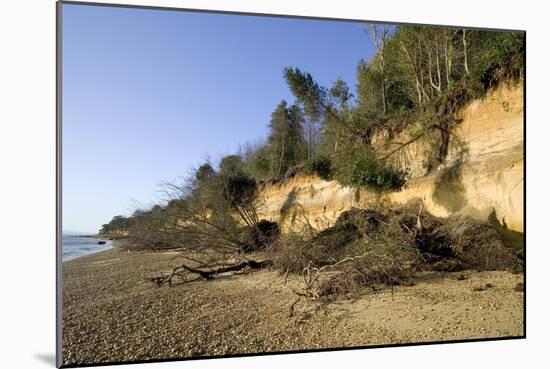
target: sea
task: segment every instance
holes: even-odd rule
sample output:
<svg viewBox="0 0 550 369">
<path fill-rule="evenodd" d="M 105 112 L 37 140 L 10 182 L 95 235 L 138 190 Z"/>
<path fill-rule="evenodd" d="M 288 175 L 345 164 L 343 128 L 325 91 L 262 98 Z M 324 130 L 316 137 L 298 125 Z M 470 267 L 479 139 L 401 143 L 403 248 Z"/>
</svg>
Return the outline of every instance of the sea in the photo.
<svg viewBox="0 0 550 369">
<path fill-rule="evenodd" d="M 68 261 L 76 258 L 112 248 L 112 241 L 108 241 L 104 244 L 98 244 L 101 240 L 94 238 L 95 237 L 84 234 L 80 234 L 72 233 L 74 234 L 64 233 L 62 236 L 62 261 Z"/>
</svg>

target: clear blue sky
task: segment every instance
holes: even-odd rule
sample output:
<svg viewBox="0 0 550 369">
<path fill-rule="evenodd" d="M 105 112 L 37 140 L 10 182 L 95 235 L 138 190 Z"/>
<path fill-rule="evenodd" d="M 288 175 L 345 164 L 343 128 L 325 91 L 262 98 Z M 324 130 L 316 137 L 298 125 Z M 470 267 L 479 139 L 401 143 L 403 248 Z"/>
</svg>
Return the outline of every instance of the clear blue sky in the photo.
<svg viewBox="0 0 550 369">
<path fill-rule="evenodd" d="M 214 160 L 223 155 L 235 152 L 239 144 L 266 136 L 270 114 L 282 98 L 292 103 L 292 97 L 282 77 L 282 69 L 286 66 L 295 66 L 311 73 L 323 85 L 328 86 L 338 78 L 342 78 L 354 90 L 357 64 L 361 58 L 369 59 L 373 54 L 371 40 L 359 23 L 243 16 L 75 5 L 64 4 L 63 11 L 63 227 L 65 231 L 95 232 L 116 214 L 129 215 L 139 203 L 147 206 L 159 199 L 158 185 L 161 181 L 174 180 L 189 173 L 190 169 L 209 156 Z"/>
</svg>

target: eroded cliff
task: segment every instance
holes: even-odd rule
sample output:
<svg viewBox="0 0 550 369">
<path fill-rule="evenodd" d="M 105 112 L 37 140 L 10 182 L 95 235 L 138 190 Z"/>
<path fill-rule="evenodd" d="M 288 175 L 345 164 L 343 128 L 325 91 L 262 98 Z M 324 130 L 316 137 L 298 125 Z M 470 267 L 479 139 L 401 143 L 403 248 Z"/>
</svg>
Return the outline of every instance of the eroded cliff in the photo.
<svg viewBox="0 0 550 369">
<path fill-rule="evenodd" d="M 299 176 L 275 183 L 262 184 L 260 191 L 260 217 L 280 222 L 285 230 L 301 226 L 306 221 L 321 229 L 332 224 L 341 212 L 354 207 L 368 207 L 374 203 L 391 204 L 404 204 L 415 199 L 423 200 L 425 210 L 436 216 L 445 217 L 456 214 L 467 215 L 483 220 L 491 218 L 510 230 L 523 232 L 524 226 L 523 212 L 524 186 L 524 131 L 523 83 L 512 86 L 503 86 L 489 92 L 484 98 L 470 102 L 459 113 L 460 124 L 452 133 L 447 158 L 440 167 L 427 175 L 424 163 L 430 147 L 421 141 L 408 145 L 401 156 L 403 163 L 410 170 L 410 178 L 405 188 L 397 192 L 378 194 L 366 189 L 357 189 L 341 186 L 335 181 L 325 181 L 315 177 Z M 386 137 L 377 137 L 378 141 L 390 140 Z M 400 140 L 399 136 L 391 140 Z"/>
</svg>

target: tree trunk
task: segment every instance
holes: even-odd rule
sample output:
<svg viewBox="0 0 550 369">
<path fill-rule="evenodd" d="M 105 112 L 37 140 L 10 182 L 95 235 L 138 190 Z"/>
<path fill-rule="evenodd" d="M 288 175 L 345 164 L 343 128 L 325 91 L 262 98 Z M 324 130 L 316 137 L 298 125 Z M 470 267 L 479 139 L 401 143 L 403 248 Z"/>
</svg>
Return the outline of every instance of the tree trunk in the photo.
<svg viewBox="0 0 550 369">
<path fill-rule="evenodd" d="M 387 111 L 386 82 L 385 71 L 384 50 L 388 35 L 387 29 L 383 28 L 379 33 L 377 30 L 375 25 L 371 23 L 371 29 L 373 41 L 375 48 L 377 52 L 376 57 L 377 57 L 381 75 L 382 76 L 381 80 L 382 102 L 382 110 L 384 116 Z"/>
<path fill-rule="evenodd" d="M 276 178 L 279 178 L 282 167 L 282 165 L 284 157 L 285 144 L 283 140 L 281 151 L 281 155 L 279 161 L 279 165 L 277 173 Z"/>
<path fill-rule="evenodd" d="M 464 66 L 466 74 L 469 75 L 468 61 L 467 44 L 466 35 L 466 31 L 464 28 L 462 35 L 463 46 L 464 56 Z"/>
<path fill-rule="evenodd" d="M 445 65 L 446 77 L 447 89 L 449 89 L 451 85 L 451 72 L 452 64 L 451 55 L 452 49 L 451 51 L 452 46 L 449 45 L 449 37 L 447 34 L 447 29 L 445 32 L 445 48 L 444 52 L 445 58 Z"/>
<path fill-rule="evenodd" d="M 425 95 L 425 92 L 422 85 L 422 77 L 420 69 L 415 60 L 403 42 L 400 42 L 400 45 L 403 50 L 415 77 L 416 83 L 415 84 L 418 96 L 418 103 L 421 104 Z"/>
<path fill-rule="evenodd" d="M 386 90 L 385 81 L 383 81 L 382 84 L 382 94 L 383 116 L 385 116 L 387 111 L 386 94 Z"/>
<path fill-rule="evenodd" d="M 196 268 L 183 264 L 173 269 L 169 276 L 161 277 L 154 277 L 149 279 L 153 282 L 159 285 L 159 286 L 165 283 L 172 284 L 173 277 L 179 274 L 182 269 L 191 273 L 196 274 L 205 280 L 212 280 L 216 275 L 229 272 L 239 271 L 246 268 L 249 268 L 254 270 L 267 268 L 273 265 L 273 260 L 268 260 L 258 261 L 252 260 L 248 260 L 244 262 L 217 268 L 209 268 L 206 270 Z"/>
<path fill-rule="evenodd" d="M 435 84 L 433 80 L 432 73 L 432 53 L 431 48 L 428 52 L 428 73 L 430 85 L 439 93 L 441 90 L 441 77 L 439 63 L 439 58 L 437 54 L 437 48 L 436 51 L 436 60 L 437 68 L 436 68 L 438 80 L 438 84 Z"/>
<path fill-rule="evenodd" d="M 438 92 L 441 92 L 441 87 L 442 83 L 441 76 L 440 64 L 439 51 L 436 45 L 436 57 L 437 71 L 438 83 L 437 88 Z"/>
</svg>

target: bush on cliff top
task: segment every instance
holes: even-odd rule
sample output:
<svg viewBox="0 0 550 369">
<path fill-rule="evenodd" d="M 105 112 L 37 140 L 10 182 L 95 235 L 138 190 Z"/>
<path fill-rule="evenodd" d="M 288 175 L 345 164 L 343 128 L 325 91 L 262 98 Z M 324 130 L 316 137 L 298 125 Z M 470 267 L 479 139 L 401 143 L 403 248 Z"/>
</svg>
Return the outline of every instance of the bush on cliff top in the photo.
<svg viewBox="0 0 550 369">
<path fill-rule="evenodd" d="M 336 175 L 336 177 L 340 183 L 346 186 L 364 186 L 379 191 L 400 190 L 406 182 L 406 172 L 392 168 L 390 165 L 376 159 L 373 152 L 364 148 L 359 149 L 351 150 L 342 158 L 343 163 Z"/>
</svg>

